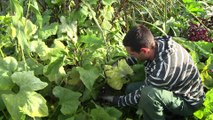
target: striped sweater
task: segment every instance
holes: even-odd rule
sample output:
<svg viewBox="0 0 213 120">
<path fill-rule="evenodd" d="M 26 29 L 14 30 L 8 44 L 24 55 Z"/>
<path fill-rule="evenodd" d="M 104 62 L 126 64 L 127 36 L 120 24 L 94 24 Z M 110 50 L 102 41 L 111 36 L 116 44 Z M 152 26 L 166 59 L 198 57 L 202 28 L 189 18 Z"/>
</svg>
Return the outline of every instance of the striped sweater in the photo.
<svg viewBox="0 0 213 120">
<path fill-rule="evenodd" d="M 134 105 L 138 103 L 140 98 L 142 88 L 145 86 L 152 86 L 158 88 L 165 89 L 171 91 L 175 94 L 182 96 L 185 100 L 188 103 L 193 106 L 197 104 L 200 100 L 204 98 L 205 94 L 203 88 L 202 82 L 199 76 L 199 72 L 194 63 L 189 53 L 180 45 L 174 41 L 173 41 L 171 37 L 157 37 L 156 40 L 157 46 L 155 59 L 152 61 L 146 61 L 144 64 L 145 68 L 146 78 L 144 82 L 144 85 L 134 92 L 123 96 L 116 97 L 115 101 L 118 105 L 119 106 L 127 106 Z M 129 58 L 126 61 L 132 65 L 132 64 L 136 63 L 136 60 L 132 58 L 133 59 Z"/>
</svg>

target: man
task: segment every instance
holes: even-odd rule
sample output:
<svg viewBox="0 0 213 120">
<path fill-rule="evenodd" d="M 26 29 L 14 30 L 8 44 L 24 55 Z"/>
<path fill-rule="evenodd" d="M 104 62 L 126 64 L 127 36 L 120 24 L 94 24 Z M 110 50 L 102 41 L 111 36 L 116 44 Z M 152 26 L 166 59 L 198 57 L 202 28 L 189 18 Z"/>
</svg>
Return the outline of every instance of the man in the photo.
<svg viewBox="0 0 213 120">
<path fill-rule="evenodd" d="M 200 80 L 199 72 L 192 59 L 189 53 L 180 45 L 174 41 L 173 41 L 171 37 L 162 37 L 154 38 L 150 30 L 143 26 L 142 24 L 131 29 L 126 35 L 123 41 L 123 45 L 124 45 L 127 51 L 130 56 L 144 62 L 146 77 L 143 84 L 137 84 L 141 86 L 140 87 L 126 95 L 122 96 L 105 96 L 101 98 L 107 101 L 111 102 L 119 107 L 128 106 L 133 106 L 137 105 L 138 109 L 142 110 L 143 114 L 143 120 L 164 120 L 165 118 L 164 111 L 166 110 L 179 115 L 184 116 L 188 116 L 193 114 L 202 104 L 205 96 L 201 79 Z M 128 59 L 130 64 L 135 63 L 135 59 Z"/>
</svg>

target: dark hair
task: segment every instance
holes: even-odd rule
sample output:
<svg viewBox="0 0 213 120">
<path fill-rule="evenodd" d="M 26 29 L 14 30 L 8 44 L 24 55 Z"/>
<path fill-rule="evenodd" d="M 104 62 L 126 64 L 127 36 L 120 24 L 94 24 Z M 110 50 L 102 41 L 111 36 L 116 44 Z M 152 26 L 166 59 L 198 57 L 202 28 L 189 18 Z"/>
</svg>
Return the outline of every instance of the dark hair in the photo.
<svg viewBox="0 0 213 120">
<path fill-rule="evenodd" d="M 131 48 L 132 51 L 139 52 L 141 48 L 145 47 L 150 48 L 154 47 L 153 46 L 154 40 L 154 38 L 150 30 L 141 24 L 129 30 L 123 40 L 123 45 Z"/>
</svg>

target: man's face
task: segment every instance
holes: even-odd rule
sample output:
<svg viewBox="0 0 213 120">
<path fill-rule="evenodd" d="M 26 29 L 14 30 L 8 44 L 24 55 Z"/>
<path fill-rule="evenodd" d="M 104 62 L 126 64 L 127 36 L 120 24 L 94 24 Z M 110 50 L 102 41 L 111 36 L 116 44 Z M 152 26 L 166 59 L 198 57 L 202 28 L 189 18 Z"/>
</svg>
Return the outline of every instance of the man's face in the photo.
<svg viewBox="0 0 213 120">
<path fill-rule="evenodd" d="M 130 47 L 125 47 L 128 53 L 131 57 L 137 58 L 137 59 L 142 61 L 147 60 L 147 56 L 142 50 L 139 52 L 132 51 Z"/>
</svg>

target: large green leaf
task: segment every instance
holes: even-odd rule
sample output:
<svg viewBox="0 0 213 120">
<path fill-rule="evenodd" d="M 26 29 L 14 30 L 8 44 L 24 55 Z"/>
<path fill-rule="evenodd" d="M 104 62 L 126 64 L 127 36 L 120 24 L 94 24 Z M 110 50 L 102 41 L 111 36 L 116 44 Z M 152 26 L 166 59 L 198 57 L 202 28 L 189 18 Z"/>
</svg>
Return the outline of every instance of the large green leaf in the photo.
<svg viewBox="0 0 213 120">
<path fill-rule="evenodd" d="M 25 105 L 19 108 L 21 112 L 22 111 L 25 114 L 29 115 L 27 116 L 36 117 L 43 117 L 48 116 L 48 108 L 46 104 L 46 100 L 43 97 L 43 96 L 35 92 L 26 92 L 23 94 L 23 98 L 25 98 L 25 102 L 24 99 L 22 102 L 26 103 L 24 104 Z M 21 97 L 22 96 L 19 96 L 19 100 Z"/>
<path fill-rule="evenodd" d="M 6 57 L 1 60 L 0 58 L 0 65 L 1 63 L 0 70 L 0 71 L 4 71 L 7 72 L 5 71 L 14 72 L 17 68 L 18 64 L 17 60 L 13 57 Z"/>
<path fill-rule="evenodd" d="M 194 42 L 194 43 L 199 50 L 205 55 L 208 56 L 208 55 L 212 55 L 213 43 L 211 43 L 203 41 L 197 41 L 199 42 Z"/>
<path fill-rule="evenodd" d="M 25 18 L 24 17 L 20 19 L 20 20 L 15 17 L 12 17 L 12 22 L 11 26 L 15 28 L 15 32 L 17 33 L 14 33 L 10 36 L 16 37 L 18 41 L 18 45 L 22 47 L 21 48 L 26 51 L 27 51 L 29 46 L 28 39 L 31 38 L 27 35 L 29 32 L 29 35 L 35 32 L 30 30 L 34 29 L 32 28 L 37 26 L 32 26 L 34 25 L 30 22 L 26 22 L 29 21 Z M 25 28 L 26 24 L 33 25 L 28 27 L 30 28 L 27 27 L 26 29 L 26 26 Z M 25 32 L 27 31 L 28 33 Z"/>
<path fill-rule="evenodd" d="M 51 23 L 50 25 L 46 26 L 43 27 L 41 31 L 39 31 L 40 38 L 42 39 L 46 39 L 52 35 L 56 35 L 58 28 L 59 24 L 58 26 L 58 23 L 54 22 L 56 23 Z"/>
<path fill-rule="evenodd" d="M 37 75 L 43 75 L 43 65 L 32 58 L 28 58 L 27 60 L 26 58 L 26 62 L 30 69 L 30 70 L 34 71 L 34 74 Z"/>
<path fill-rule="evenodd" d="M 77 67 L 77 71 L 78 70 L 80 74 L 80 78 L 88 90 L 89 89 L 91 91 L 93 87 L 93 83 L 94 84 L 96 80 L 99 76 L 100 75 L 98 69 L 96 67 L 92 67 L 88 69 L 85 69 L 81 67 Z"/>
<path fill-rule="evenodd" d="M 79 72 L 78 71 L 76 68 L 77 67 L 73 67 L 71 71 L 66 74 L 68 74 L 68 78 L 71 78 L 69 79 L 68 80 L 68 84 L 72 85 L 76 85 L 81 81 Z"/>
<path fill-rule="evenodd" d="M 46 100 L 39 94 L 35 92 L 31 92 L 21 91 L 17 94 L 3 94 L 2 97 L 7 109 L 11 116 L 14 120 L 22 120 L 24 118 L 25 114 L 31 117 L 44 117 L 48 115 L 48 107 L 46 105 Z"/>
<path fill-rule="evenodd" d="M 113 107 L 101 107 L 96 105 L 96 108 L 92 109 L 91 111 L 91 115 L 93 119 L 94 120 L 117 120 L 121 117 L 122 113 L 120 111 Z"/>
<path fill-rule="evenodd" d="M 48 54 L 50 50 L 50 48 L 48 48 L 48 47 L 43 41 L 39 40 L 35 41 L 33 41 L 29 43 L 29 48 L 31 52 L 36 52 L 39 56 L 41 59 L 41 60 L 45 60 L 49 58 Z"/>
<path fill-rule="evenodd" d="M 114 118 L 107 113 L 103 108 L 96 108 L 91 110 L 91 115 L 93 119 L 94 120 L 116 120 L 116 118 Z"/>
<path fill-rule="evenodd" d="M 18 0 L 10 0 L 10 2 L 13 8 L 14 8 L 14 12 L 15 12 L 17 18 L 21 18 L 23 15 L 23 9 Z"/>
<path fill-rule="evenodd" d="M 66 33 L 69 38 L 71 39 L 74 44 L 78 43 L 77 42 L 78 37 L 77 34 L 77 21 L 72 21 L 74 22 L 68 23 L 66 22 L 66 18 L 63 16 L 61 16 L 60 19 L 61 23 L 62 23 L 59 28 L 59 31 L 62 33 Z"/>
<path fill-rule="evenodd" d="M 22 72 L 15 72 L 11 77 L 13 82 L 17 84 L 20 88 L 20 91 L 35 91 L 40 90 L 46 87 L 47 85 L 47 83 L 40 81 L 40 79 L 34 76 L 34 75 L 33 71 L 24 71 Z"/>
<path fill-rule="evenodd" d="M 131 75 L 133 74 L 133 70 L 131 68 L 126 62 L 126 61 L 122 59 L 123 60 L 118 61 L 118 65 L 113 67 L 108 65 L 105 65 L 105 71 L 107 79 L 107 81 L 108 85 L 117 90 L 119 90 L 124 86 L 122 85 L 128 82 L 127 79 L 126 81 L 127 75 Z"/>
<path fill-rule="evenodd" d="M 102 1 L 104 5 L 106 5 L 110 6 L 115 2 L 117 1 L 115 0 L 104 0 Z"/>
<path fill-rule="evenodd" d="M 30 0 L 32 1 L 30 5 L 30 6 L 32 10 L 36 16 L 37 21 L 36 21 L 40 28 L 42 28 L 42 21 L 43 19 L 41 13 L 40 13 L 38 4 L 36 0 Z"/>
<path fill-rule="evenodd" d="M 31 39 L 32 35 L 34 35 L 37 31 L 38 27 L 31 22 L 30 20 L 26 19 L 23 18 L 23 22 L 25 22 L 25 24 L 24 31 L 26 35 L 28 40 Z"/>
<path fill-rule="evenodd" d="M 11 73 L 4 71 L 6 72 L 0 71 L 0 90 L 11 90 L 14 85 L 14 84 L 11 79 L 10 74 L 11 76 Z"/>
<path fill-rule="evenodd" d="M 0 65 L 1 63 L 0 70 L 0 90 L 8 90 L 12 89 L 12 88 L 14 84 L 12 81 L 10 76 L 11 76 L 13 72 L 17 69 L 18 63 L 16 59 L 12 57 L 7 57 L 3 59 L 0 59 Z"/>
<path fill-rule="evenodd" d="M 89 34 L 85 35 L 81 35 L 79 40 L 81 40 L 79 41 L 85 43 L 86 47 L 90 47 L 92 51 L 94 48 L 94 50 L 102 46 L 100 45 L 103 45 L 103 40 L 95 35 L 96 34 Z"/>
<path fill-rule="evenodd" d="M 11 94 L 14 93 L 10 90 L 0 90 L 0 95 L 7 94 Z M 5 105 L 1 96 L 0 97 L 0 110 L 4 110 L 5 109 Z"/>
<path fill-rule="evenodd" d="M 61 57 L 63 55 L 67 55 L 69 50 L 67 48 L 61 41 L 55 40 L 53 45 L 52 46 L 52 47 L 49 52 L 48 55 L 51 56 L 51 61 L 55 59 L 52 57 Z"/>
<path fill-rule="evenodd" d="M 203 105 L 205 107 L 200 108 L 198 111 L 194 112 L 194 116 L 196 116 L 198 118 L 203 120 L 203 119 L 207 120 L 207 117 L 209 119 L 208 120 L 212 120 L 210 119 L 209 118 L 213 117 L 212 116 L 212 112 L 213 104 L 213 89 L 209 89 L 207 93 L 206 92 L 206 97 L 204 102 Z"/>
<path fill-rule="evenodd" d="M 64 115 L 73 114 L 75 113 L 79 105 L 80 105 L 79 98 L 81 95 L 81 93 L 77 92 L 75 92 L 66 88 L 60 87 L 61 86 L 56 86 L 53 90 L 53 94 L 57 97 L 59 98 L 59 103 L 62 107 L 61 106 L 61 111 Z"/>
<path fill-rule="evenodd" d="M 122 114 L 123 113 L 114 107 L 107 107 L 103 109 L 105 109 L 105 110 L 109 115 L 118 119 L 121 117 Z"/>
<path fill-rule="evenodd" d="M 45 76 L 47 76 L 50 81 L 52 81 L 59 82 L 61 78 L 65 76 L 66 72 L 65 74 L 65 71 L 63 67 L 63 65 L 65 58 L 66 57 L 60 57 L 58 58 L 54 61 L 49 64 L 44 68 L 44 72 Z"/>
<path fill-rule="evenodd" d="M 33 75 L 35 74 L 31 71 L 24 71 L 22 72 L 17 72 L 13 73 L 11 77 L 13 82 L 17 84 L 18 85 L 20 89 L 17 94 L 4 94 L 3 93 L 2 98 L 7 109 L 11 116 L 14 120 L 20 120 L 24 119 L 25 114 L 32 117 L 43 117 L 48 115 L 48 109 L 46 105 L 46 100 L 39 94 L 33 91 L 35 91 L 40 90 L 47 86 L 47 83 L 40 81 L 41 80 Z"/>
<path fill-rule="evenodd" d="M 212 56 L 208 56 L 210 57 L 206 60 L 206 64 L 203 68 L 202 72 L 201 73 L 201 77 L 204 82 L 205 86 L 209 88 L 213 88 L 213 76 L 210 75 L 208 71 L 212 69 L 210 68 L 213 63 L 213 54 Z"/>
</svg>

